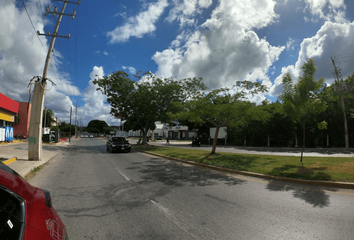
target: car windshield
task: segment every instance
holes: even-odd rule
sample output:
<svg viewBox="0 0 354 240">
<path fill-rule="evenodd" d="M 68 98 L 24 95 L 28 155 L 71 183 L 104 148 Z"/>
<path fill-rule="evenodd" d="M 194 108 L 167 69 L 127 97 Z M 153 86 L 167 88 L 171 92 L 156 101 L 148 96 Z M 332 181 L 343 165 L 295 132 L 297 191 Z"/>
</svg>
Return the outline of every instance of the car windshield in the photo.
<svg viewBox="0 0 354 240">
<path fill-rule="evenodd" d="M 114 142 L 126 142 L 126 139 L 122 137 L 113 137 L 112 140 Z"/>
</svg>

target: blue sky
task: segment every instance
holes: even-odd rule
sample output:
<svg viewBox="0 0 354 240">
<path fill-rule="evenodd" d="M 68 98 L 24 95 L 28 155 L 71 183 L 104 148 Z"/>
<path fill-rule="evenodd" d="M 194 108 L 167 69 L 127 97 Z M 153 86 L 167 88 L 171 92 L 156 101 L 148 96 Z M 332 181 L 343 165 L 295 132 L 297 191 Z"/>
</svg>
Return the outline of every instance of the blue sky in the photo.
<svg viewBox="0 0 354 240">
<path fill-rule="evenodd" d="M 259 103 L 266 98 L 274 102 L 282 91 L 282 74 L 289 72 L 295 80 L 301 75 L 301 67 L 307 58 L 314 58 L 317 68 L 317 78 L 324 77 L 328 84 L 333 83 L 331 56 L 336 60 L 337 66 L 341 68 L 343 79 L 354 72 L 354 2 L 349 0 L 148 0 L 122 0 L 118 1 L 102 0 L 82 0 L 80 5 L 68 4 L 65 13 L 71 13 L 76 9 L 76 19 L 64 16 L 59 29 L 59 35 L 71 35 L 70 39 L 60 38 L 56 40 L 49 76 L 56 83 L 52 88 L 49 84 L 46 96 L 45 105 L 54 111 L 59 120 L 69 122 L 70 107 L 77 108 L 79 124 L 85 126 L 91 120 L 96 119 L 103 120 L 112 125 L 120 124 L 118 120 L 109 115 L 110 107 L 105 101 L 105 96 L 96 91 L 92 81 L 99 76 L 104 76 L 119 70 L 124 70 L 129 73 L 150 71 L 159 77 L 169 77 L 174 76 L 178 79 L 190 77 L 202 77 L 208 88 L 230 87 L 239 80 L 259 81 L 268 86 L 269 90 L 267 94 L 250 97 L 251 101 Z M 16 100 L 28 101 L 29 97 L 28 83 L 31 78 L 42 74 L 50 38 L 36 35 L 36 31 L 53 33 L 56 17 L 43 15 L 46 6 L 50 6 L 51 11 L 56 5 L 61 10 L 62 3 L 49 0 L 1 0 L 0 5 L 0 85 L 0 92 Z"/>
</svg>

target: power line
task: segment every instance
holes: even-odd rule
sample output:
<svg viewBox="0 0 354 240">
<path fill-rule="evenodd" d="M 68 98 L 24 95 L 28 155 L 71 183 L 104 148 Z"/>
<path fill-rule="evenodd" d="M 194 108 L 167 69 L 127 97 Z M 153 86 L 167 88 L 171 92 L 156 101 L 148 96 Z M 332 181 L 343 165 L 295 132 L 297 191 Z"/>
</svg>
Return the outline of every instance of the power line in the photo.
<svg viewBox="0 0 354 240">
<path fill-rule="evenodd" d="M 24 0 L 22 0 L 22 2 L 23 4 L 28 17 L 33 28 L 35 33 L 36 33 L 36 35 L 44 50 L 46 53 L 46 50 L 42 42 L 37 34 L 37 30 L 35 28 L 31 18 L 28 11 L 25 3 Z"/>
<path fill-rule="evenodd" d="M 332 57 L 338 57 L 350 55 L 354 55 L 354 52 L 350 53 L 343 54 L 335 55 Z"/>
<path fill-rule="evenodd" d="M 43 17 L 44 14 L 42 8 L 41 0 L 39 0 L 39 7 Z"/>
</svg>

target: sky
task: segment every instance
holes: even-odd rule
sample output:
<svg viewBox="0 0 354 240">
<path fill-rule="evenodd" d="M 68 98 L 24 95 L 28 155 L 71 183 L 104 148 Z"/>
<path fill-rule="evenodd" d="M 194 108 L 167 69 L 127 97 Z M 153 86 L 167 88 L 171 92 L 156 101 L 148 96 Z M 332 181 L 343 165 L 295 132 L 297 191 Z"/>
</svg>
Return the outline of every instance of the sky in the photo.
<svg viewBox="0 0 354 240">
<path fill-rule="evenodd" d="M 255 96 L 250 96 L 249 100 L 258 104 L 265 100 L 276 101 L 282 90 L 282 75 L 289 72 L 295 83 L 301 74 L 301 68 L 308 58 L 314 59 L 317 67 L 316 79 L 323 77 L 328 85 L 334 82 L 332 58 L 340 70 L 343 80 L 354 72 L 354 1 L 350 0 L 116 0 L 83 0 L 78 4 L 68 3 L 64 12 L 70 15 L 76 10 L 75 19 L 64 14 L 57 35 L 64 36 L 70 34 L 70 38 L 56 38 L 48 76 L 54 85 L 48 82 L 44 105 L 53 111 L 60 122 L 69 122 L 72 108 L 72 122 L 85 127 L 92 120 L 96 119 L 105 121 L 110 125 L 119 125 L 121 121 L 110 115 L 110 107 L 104 95 L 96 90 L 93 80 L 121 70 L 131 74 L 150 71 L 158 77 L 179 79 L 201 77 L 209 90 L 224 87 L 231 87 L 238 81 L 246 80 L 260 82 L 268 87 L 269 92 Z M 37 35 L 37 30 L 41 33 L 53 33 L 58 16 L 45 15 L 47 5 L 52 12 L 56 6 L 59 12 L 63 6 L 63 2 L 48 0 L 0 0 L 0 92 L 13 99 L 24 102 L 30 101 L 33 88 L 29 83 L 33 77 L 42 75 L 51 38 Z"/>
</svg>

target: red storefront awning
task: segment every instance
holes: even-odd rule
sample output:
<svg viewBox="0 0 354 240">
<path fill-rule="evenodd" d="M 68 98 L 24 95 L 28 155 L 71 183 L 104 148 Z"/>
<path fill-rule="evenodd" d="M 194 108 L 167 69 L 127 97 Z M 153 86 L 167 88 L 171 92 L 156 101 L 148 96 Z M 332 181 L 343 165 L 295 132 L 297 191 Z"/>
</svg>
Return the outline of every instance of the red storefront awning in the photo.
<svg viewBox="0 0 354 240">
<path fill-rule="evenodd" d="M 1 108 L 14 113 L 17 114 L 19 109 L 19 103 L 16 101 L 15 101 L 1 93 L 0 94 L 0 108 Z"/>
</svg>

